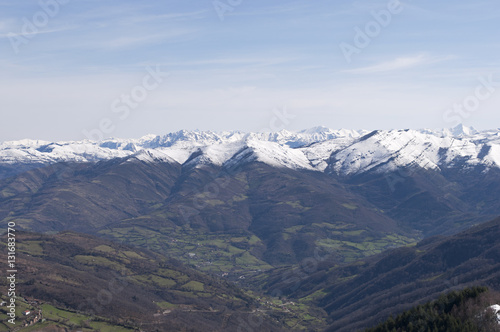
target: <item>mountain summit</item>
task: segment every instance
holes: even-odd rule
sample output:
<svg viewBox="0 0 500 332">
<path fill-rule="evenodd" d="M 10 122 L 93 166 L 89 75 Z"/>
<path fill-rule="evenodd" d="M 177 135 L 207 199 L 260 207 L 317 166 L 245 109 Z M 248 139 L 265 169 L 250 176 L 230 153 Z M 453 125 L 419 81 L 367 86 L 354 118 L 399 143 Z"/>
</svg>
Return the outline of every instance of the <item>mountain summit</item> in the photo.
<svg viewBox="0 0 500 332">
<path fill-rule="evenodd" d="M 452 129 L 434 130 L 382 130 L 370 132 L 363 130 L 334 130 L 324 127 L 317 127 L 296 132 L 284 131 L 269 133 L 259 132 L 255 133 L 198 131 L 188 131 L 184 130 L 162 136 L 147 135 L 139 139 L 119 139 L 111 138 L 98 142 L 86 140 L 63 142 L 52 142 L 29 140 L 3 142 L 0 146 L 0 165 L 8 168 L 14 165 L 29 167 L 36 165 L 45 165 L 63 162 L 90 163 L 117 158 L 126 158 L 136 155 L 141 159 L 145 150 L 154 150 L 154 155 L 161 155 L 161 161 L 182 164 L 189 163 L 194 167 L 203 164 L 213 164 L 219 166 L 233 165 L 248 161 L 258 161 L 277 167 L 308 170 L 322 172 L 328 171 L 343 175 L 361 174 L 368 171 L 387 172 L 400 168 L 415 167 L 438 170 L 459 165 L 463 168 L 480 167 L 484 169 L 500 168 L 500 130 L 478 131 L 473 128 L 460 125 Z M 143 161 L 153 161 L 159 158 L 143 158 Z"/>
</svg>

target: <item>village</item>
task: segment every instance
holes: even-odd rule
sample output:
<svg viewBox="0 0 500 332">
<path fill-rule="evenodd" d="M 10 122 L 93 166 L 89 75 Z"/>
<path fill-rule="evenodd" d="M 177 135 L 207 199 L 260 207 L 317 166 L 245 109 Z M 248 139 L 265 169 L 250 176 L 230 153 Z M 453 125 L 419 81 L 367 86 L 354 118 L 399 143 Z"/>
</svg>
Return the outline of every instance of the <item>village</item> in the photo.
<svg viewBox="0 0 500 332">
<path fill-rule="evenodd" d="M 70 331 L 93 331 L 97 330 L 106 331 L 117 331 L 121 332 L 136 331 L 133 327 L 117 326 L 104 318 L 100 317 L 92 317 L 84 314 L 66 310 L 59 308 L 35 298 L 23 297 L 18 297 L 16 303 L 17 304 L 16 311 L 15 325 L 8 323 L 5 317 L 7 317 L 7 302 L 3 295 L 0 299 L 0 332 L 7 331 L 13 332 L 18 331 L 45 331 L 48 327 L 51 331 L 55 328 Z"/>
<path fill-rule="evenodd" d="M 46 319 L 44 318 L 41 306 L 40 307 L 41 302 L 37 299 L 18 297 L 17 301 L 19 309 L 16 312 L 16 317 L 15 321 L 17 326 L 25 327 L 32 326 L 39 322 L 45 322 Z M 0 309 L 2 314 L 6 313 L 5 308 L 7 305 L 7 303 L 3 298 L 0 303 Z"/>
</svg>

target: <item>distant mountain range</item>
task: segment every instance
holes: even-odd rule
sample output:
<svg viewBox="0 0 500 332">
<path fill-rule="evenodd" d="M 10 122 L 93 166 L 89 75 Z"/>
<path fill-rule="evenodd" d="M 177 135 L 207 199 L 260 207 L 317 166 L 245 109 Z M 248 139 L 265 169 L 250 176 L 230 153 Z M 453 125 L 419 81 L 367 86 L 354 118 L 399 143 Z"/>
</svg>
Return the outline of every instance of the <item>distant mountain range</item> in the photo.
<svg viewBox="0 0 500 332">
<path fill-rule="evenodd" d="M 133 156 L 142 161 L 159 161 L 179 164 L 192 167 L 207 164 L 226 167 L 235 167 L 247 162 L 258 161 L 276 167 L 311 170 L 321 172 L 334 172 L 341 175 L 350 175 L 363 173 L 368 171 L 387 172 L 401 167 L 416 166 L 426 169 L 438 169 L 458 166 L 467 168 L 474 167 L 481 167 L 485 170 L 492 167 L 500 168 L 500 130 L 477 131 L 473 128 L 460 125 L 452 129 L 432 130 L 382 130 L 369 132 L 365 130 L 334 130 L 323 127 L 318 127 L 298 132 L 282 131 L 274 133 L 258 133 L 195 131 L 181 131 L 163 136 L 148 135 L 139 139 L 109 139 L 99 142 L 90 141 L 52 142 L 32 140 L 11 141 L 0 144 L 0 177 L 11 175 L 21 168 L 17 167 L 13 170 L 11 165 L 43 165 L 61 162 L 93 162 Z"/>
</svg>

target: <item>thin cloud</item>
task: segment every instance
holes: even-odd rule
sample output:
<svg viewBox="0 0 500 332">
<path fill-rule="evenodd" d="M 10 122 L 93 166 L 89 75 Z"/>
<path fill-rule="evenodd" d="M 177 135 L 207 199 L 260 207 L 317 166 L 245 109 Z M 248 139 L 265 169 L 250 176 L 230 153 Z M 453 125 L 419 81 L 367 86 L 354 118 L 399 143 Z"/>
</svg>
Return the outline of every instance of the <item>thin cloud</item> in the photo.
<svg viewBox="0 0 500 332">
<path fill-rule="evenodd" d="M 175 62 L 167 63 L 167 65 L 184 66 L 190 66 L 197 65 L 201 66 L 206 65 L 222 65 L 226 66 L 233 65 L 258 65 L 263 66 L 280 64 L 296 60 L 295 58 L 236 58 L 224 58 L 212 59 L 193 61 Z"/>
<path fill-rule="evenodd" d="M 110 48 L 120 48 L 131 47 L 144 44 L 156 43 L 162 41 L 186 35 L 192 33 L 192 31 L 186 30 L 179 30 L 177 31 L 170 31 L 166 33 L 155 34 L 146 36 L 129 36 L 116 38 L 109 41 L 103 42 L 103 46 L 106 46 Z"/>
<path fill-rule="evenodd" d="M 431 9 L 422 7 L 415 4 L 405 3 L 405 9 L 421 17 L 434 20 L 459 22 L 462 24 L 487 21 L 500 17 L 500 15 L 496 9 L 498 5 L 498 1 L 482 1 L 484 2 L 462 3 L 454 3 L 446 4 L 446 11 L 439 10 L 438 8 Z"/>
<path fill-rule="evenodd" d="M 139 22 L 155 20 L 178 20 L 197 19 L 201 19 L 207 16 L 207 15 L 209 11 L 207 10 L 202 10 L 198 11 L 178 13 L 174 13 L 158 15 L 147 15 L 140 17 L 133 18 L 134 22 Z"/>
<path fill-rule="evenodd" d="M 72 30 L 76 28 L 77 27 L 71 26 L 73 27 L 65 27 L 42 30 L 39 30 L 28 33 L 18 33 L 11 31 L 7 33 L 3 32 L 4 33 L 0 33 L 0 38 L 18 37 L 19 36 L 24 37 L 28 37 L 26 36 L 32 37 L 36 35 L 45 34 L 55 33 L 65 31 Z"/>
<path fill-rule="evenodd" d="M 175 21 L 180 22 L 178 21 L 199 20 L 205 18 L 209 12 L 208 10 L 199 10 L 201 11 L 185 12 L 174 13 L 155 15 L 144 15 L 138 16 L 137 13 L 132 12 L 132 13 L 127 12 L 123 15 L 121 17 L 117 18 L 107 13 L 100 16 L 94 16 L 94 19 L 99 19 L 100 26 L 115 26 L 118 24 L 125 25 L 129 25 L 133 23 L 145 23 L 149 25 L 157 24 L 157 21 L 161 21 L 166 22 Z"/>
<path fill-rule="evenodd" d="M 247 10 L 241 10 L 237 7 L 237 9 L 232 12 L 229 12 L 228 15 L 235 16 L 261 16 L 268 15 L 285 13 L 292 12 L 300 10 L 305 10 L 311 6 L 296 3 L 295 4 L 267 7 L 269 8 L 263 8 L 259 10 L 255 10 L 251 11 Z"/>
<path fill-rule="evenodd" d="M 162 43 L 181 37 L 185 37 L 194 34 L 198 31 L 194 29 L 177 29 L 162 32 L 149 34 L 149 32 L 144 32 L 141 34 L 136 33 L 136 34 L 127 36 L 109 37 L 103 40 L 102 38 L 98 40 L 90 41 L 86 43 L 81 43 L 77 46 L 87 49 L 113 49 L 132 48 L 137 46 Z"/>
<path fill-rule="evenodd" d="M 426 65 L 443 61 L 451 58 L 450 56 L 442 57 L 431 57 L 427 55 L 420 54 L 415 56 L 409 57 L 403 57 L 397 58 L 391 61 L 381 63 L 371 66 L 359 68 L 348 70 L 342 71 L 346 73 L 365 74 L 388 72 L 408 69 L 420 66 Z"/>
</svg>

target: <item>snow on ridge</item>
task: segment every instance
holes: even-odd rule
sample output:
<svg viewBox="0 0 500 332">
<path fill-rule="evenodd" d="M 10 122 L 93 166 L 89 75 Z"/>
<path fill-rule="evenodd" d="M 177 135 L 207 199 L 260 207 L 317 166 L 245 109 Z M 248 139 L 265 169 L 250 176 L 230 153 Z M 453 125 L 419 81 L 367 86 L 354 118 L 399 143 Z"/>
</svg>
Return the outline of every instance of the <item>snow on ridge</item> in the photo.
<svg viewBox="0 0 500 332">
<path fill-rule="evenodd" d="M 223 163 L 223 166 L 227 168 L 232 168 L 238 165 L 256 161 L 278 168 L 303 169 L 316 171 L 302 151 L 298 149 L 293 149 L 285 145 L 270 141 L 262 141 L 254 139 L 248 139 L 245 144 L 238 151 Z"/>
<path fill-rule="evenodd" d="M 0 142 L 0 150 L 6 149 L 25 148 L 37 148 L 41 146 L 51 144 L 51 142 L 47 141 L 40 140 L 22 139 L 24 140 L 12 141 Z"/>
<path fill-rule="evenodd" d="M 149 135 L 136 139 L 119 139 L 111 138 L 98 142 L 86 140 L 81 141 L 53 142 L 30 140 L 13 141 L 0 143 L 0 163 L 6 164 L 27 163 L 49 164 L 66 161 L 73 162 L 93 162 L 131 156 L 145 162 L 153 162 L 158 161 L 183 164 L 187 163 L 194 166 L 208 164 L 223 166 L 245 161 L 257 160 L 276 167 L 313 170 L 323 172 L 328 168 L 340 174 L 349 175 L 368 171 L 385 172 L 402 167 L 412 167 L 416 166 L 428 169 L 436 169 L 457 164 L 462 167 L 481 165 L 488 167 L 500 167 L 500 130 L 478 131 L 473 128 L 460 125 L 452 129 L 432 130 L 382 130 L 371 132 L 364 130 L 334 130 L 324 127 L 316 127 L 296 132 L 284 130 L 271 133 L 260 132 L 256 133 L 196 131 L 188 131 L 184 130 L 162 136 Z"/>
<path fill-rule="evenodd" d="M 170 163 L 174 163 L 177 161 L 176 160 L 172 158 L 167 154 L 160 150 L 150 149 L 144 149 L 132 155 L 128 161 L 138 160 L 144 162 L 150 163 L 159 162 Z"/>
<path fill-rule="evenodd" d="M 473 137 L 456 137 L 448 135 L 442 136 L 434 135 L 426 131 L 408 130 L 393 130 L 389 131 L 379 131 L 367 138 L 359 140 L 336 154 L 333 168 L 338 174 L 349 175 L 374 170 L 378 172 L 387 172 L 403 167 L 418 167 L 426 169 L 439 169 L 443 166 L 454 166 L 455 162 L 459 162 L 467 166 L 474 166 L 482 164 L 488 166 L 500 167 L 499 145 L 491 145 L 485 150 L 485 144 L 474 142 Z M 481 153 L 487 149 L 487 155 L 480 157 Z"/>
<path fill-rule="evenodd" d="M 274 142 L 252 140 L 247 142 L 248 147 L 253 149 L 255 155 L 257 160 L 272 166 L 280 168 L 282 167 L 296 169 L 303 169 L 316 170 L 311 166 L 309 161 L 302 151 L 290 148 L 285 145 L 278 144 Z"/>
<path fill-rule="evenodd" d="M 150 148 L 179 146 L 193 146 L 191 145 L 201 146 L 219 144 L 241 140 L 246 134 L 237 131 L 227 132 L 199 131 L 198 130 L 192 131 L 182 130 L 177 132 L 167 134 L 163 136 L 159 136 L 149 135 L 142 138 L 151 138 L 148 140 L 146 139 L 143 143 L 144 146 L 148 146 Z"/>
<path fill-rule="evenodd" d="M 357 140 L 351 137 L 342 137 L 336 139 L 315 143 L 308 146 L 300 149 L 309 161 L 312 166 L 319 171 L 324 171 L 328 166 L 328 162 L 331 156 L 337 152 L 344 149 Z"/>
<path fill-rule="evenodd" d="M 244 147 L 244 142 L 239 141 L 223 144 L 219 144 L 206 146 L 202 148 L 198 148 L 195 152 L 201 153 L 200 155 L 190 160 L 187 164 L 195 166 L 197 165 L 210 164 L 221 166 L 228 160 Z"/>
</svg>

